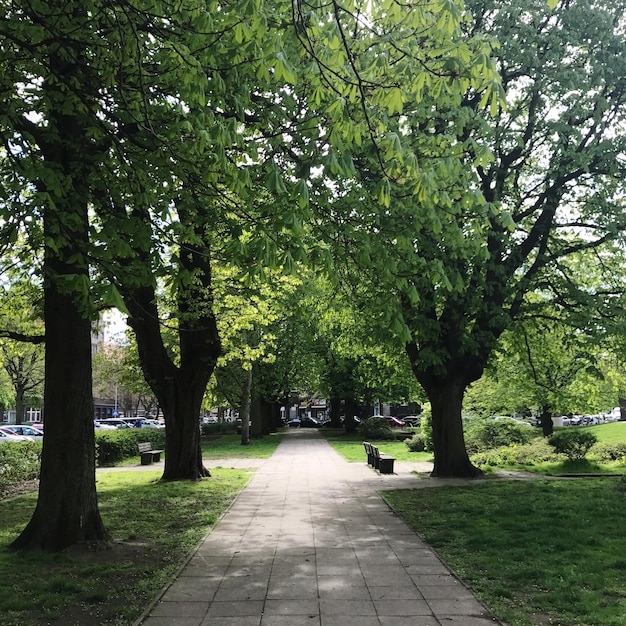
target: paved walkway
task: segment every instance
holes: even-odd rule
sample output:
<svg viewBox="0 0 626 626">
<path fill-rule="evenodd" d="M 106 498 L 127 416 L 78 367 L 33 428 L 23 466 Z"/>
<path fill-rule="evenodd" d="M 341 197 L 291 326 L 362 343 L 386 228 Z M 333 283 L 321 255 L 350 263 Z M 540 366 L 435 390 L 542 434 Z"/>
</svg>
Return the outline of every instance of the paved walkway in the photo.
<svg viewBox="0 0 626 626">
<path fill-rule="evenodd" d="M 482 605 L 429 548 L 403 521 L 394 515 L 379 495 L 378 490 L 399 487 L 416 487 L 425 482 L 413 474 L 414 464 L 398 464 L 396 475 L 380 475 L 363 463 L 346 463 L 316 431 L 290 431 L 271 458 L 263 462 L 252 479 L 169 586 L 136 625 L 157 626 L 492 626 L 497 623 Z"/>
</svg>

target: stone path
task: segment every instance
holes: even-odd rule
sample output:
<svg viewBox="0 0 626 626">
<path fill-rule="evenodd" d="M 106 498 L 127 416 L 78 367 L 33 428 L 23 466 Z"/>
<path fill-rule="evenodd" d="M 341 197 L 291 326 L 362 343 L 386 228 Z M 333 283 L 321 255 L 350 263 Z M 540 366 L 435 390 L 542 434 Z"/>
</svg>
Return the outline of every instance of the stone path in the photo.
<svg viewBox="0 0 626 626">
<path fill-rule="evenodd" d="M 316 431 L 290 431 L 271 458 L 262 462 L 256 474 L 178 574 L 135 625 L 158 626 L 492 626 L 499 623 L 420 538 L 388 508 L 377 491 L 397 487 L 416 487 L 425 482 L 412 473 L 416 464 L 398 463 L 396 475 L 379 475 L 364 463 L 347 463 Z M 213 463 L 233 467 L 229 460 Z"/>
</svg>

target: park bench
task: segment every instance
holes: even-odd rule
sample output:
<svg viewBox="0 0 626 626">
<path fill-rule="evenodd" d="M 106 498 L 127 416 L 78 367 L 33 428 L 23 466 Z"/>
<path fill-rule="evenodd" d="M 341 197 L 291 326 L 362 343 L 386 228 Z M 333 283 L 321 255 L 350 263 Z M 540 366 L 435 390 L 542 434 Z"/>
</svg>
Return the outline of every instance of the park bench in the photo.
<svg viewBox="0 0 626 626">
<path fill-rule="evenodd" d="M 364 446 L 367 456 L 369 466 L 370 465 L 376 469 L 382 474 L 394 474 L 394 464 L 395 458 L 390 455 L 383 453 L 375 446 L 368 442 L 364 442 Z"/>
<path fill-rule="evenodd" d="M 165 450 L 153 450 L 150 442 L 139 442 L 137 445 L 141 460 L 141 465 L 148 465 L 154 462 L 159 462 L 161 453 Z"/>
</svg>

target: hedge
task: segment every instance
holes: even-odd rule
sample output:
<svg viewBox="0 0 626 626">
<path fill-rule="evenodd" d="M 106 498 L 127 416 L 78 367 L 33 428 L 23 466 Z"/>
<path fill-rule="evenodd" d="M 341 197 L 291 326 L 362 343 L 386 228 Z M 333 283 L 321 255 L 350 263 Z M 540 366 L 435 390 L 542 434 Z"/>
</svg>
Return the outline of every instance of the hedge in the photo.
<svg viewBox="0 0 626 626">
<path fill-rule="evenodd" d="M 165 429 L 142 427 L 144 428 L 133 428 L 110 431 L 96 431 L 96 462 L 98 466 L 109 466 L 122 461 L 127 458 L 138 456 L 137 445 L 138 442 L 149 441 L 155 449 L 165 449 Z"/>
<path fill-rule="evenodd" d="M 0 493 L 4 492 L 10 485 L 22 482 L 36 479 L 39 477 L 40 465 L 40 460 L 42 445 L 41 441 L 25 441 L 23 442 L 4 442 L 0 444 Z"/>
</svg>

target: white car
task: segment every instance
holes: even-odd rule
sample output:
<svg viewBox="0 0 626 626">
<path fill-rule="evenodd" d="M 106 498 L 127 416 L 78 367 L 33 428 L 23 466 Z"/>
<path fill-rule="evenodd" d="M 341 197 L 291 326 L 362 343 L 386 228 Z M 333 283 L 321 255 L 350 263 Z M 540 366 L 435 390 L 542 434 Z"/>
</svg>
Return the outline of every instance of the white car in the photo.
<svg viewBox="0 0 626 626">
<path fill-rule="evenodd" d="M 12 433 L 12 432 L 4 427 L 0 427 L 0 442 L 18 442 L 29 441 L 26 437 Z"/>
<path fill-rule="evenodd" d="M 14 424 L 3 427 L 2 426 L 3 430 L 8 430 L 13 434 L 22 436 L 30 440 L 41 441 L 43 437 L 43 430 L 35 428 L 31 426 L 21 424 L 19 425 L 12 425 Z"/>
<path fill-rule="evenodd" d="M 110 424 L 105 423 L 98 420 L 94 420 L 94 426 L 96 430 L 117 430 L 117 426 Z"/>
</svg>

